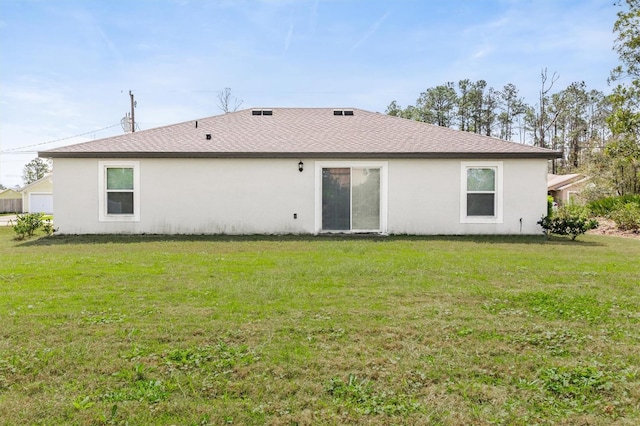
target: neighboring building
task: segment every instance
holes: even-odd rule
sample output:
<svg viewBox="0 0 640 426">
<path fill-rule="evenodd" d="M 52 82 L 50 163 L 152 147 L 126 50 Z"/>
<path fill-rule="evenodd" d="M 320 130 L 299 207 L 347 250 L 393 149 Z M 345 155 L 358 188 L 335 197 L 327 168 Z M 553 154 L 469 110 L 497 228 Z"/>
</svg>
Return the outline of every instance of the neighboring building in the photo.
<svg viewBox="0 0 640 426">
<path fill-rule="evenodd" d="M 48 173 L 42 178 L 22 188 L 22 198 L 23 212 L 28 213 L 42 213 L 53 214 L 53 178 L 51 173 Z"/>
<path fill-rule="evenodd" d="M 548 194 L 552 196 L 554 200 L 558 205 L 562 205 L 579 201 L 579 196 L 589 179 L 583 175 L 579 174 L 570 174 L 562 175 L 548 174 Z"/>
<path fill-rule="evenodd" d="M 18 213 L 22 212 L 22 196 L 19 192 L 12 189 L 7 189 L 3 190 L 0 190 L 0 213 Z"/>
<path fill-rule="evenodd" d="M 301 108 L 276 108 L 272 109 L 250 109 L 40 152 L 39 157 L 53 158 L 55 174 L 55 221 L 60 233 L 249 234 L 313 234 L 337 232 L 353 233 L 360 232 L 403 234 L 538 234 L 542 230 L 536 223 L 546 212 L 548 159 L 561 157 L 559 152 L 357 109 Z"/>
</svg>

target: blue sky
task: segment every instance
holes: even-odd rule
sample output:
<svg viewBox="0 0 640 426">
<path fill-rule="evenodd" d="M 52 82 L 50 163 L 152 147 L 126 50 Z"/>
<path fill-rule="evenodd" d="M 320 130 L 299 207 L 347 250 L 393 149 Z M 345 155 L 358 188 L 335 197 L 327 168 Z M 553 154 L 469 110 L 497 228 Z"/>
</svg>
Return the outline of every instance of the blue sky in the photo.
<svg viewBox="0 0 640 426">
<path fill-rule="evenodd" d="M 353 107 L 382 112 L 393 99 L 403 106 L 414 103 L 422 90 L 450 81 L 485 79 L 496 90 L 513 82 L 527 103 L 536 105 L 542 68 L 560 76 L 555 87 L 561 89 L 576 81 L 586 81 L 587 88 L 610 92 L 606 79 L 616 63 L 612 29 L 618 9 L 609 0 L 133 0 L 0 0 L 0 183 L 9 186 L 20 184 L 23 165 L 35 157 L 35 151 L 123 133 L 119 121 L 129 109 L 129 89 L 137 100 L 136 118 L 141 130 L 222 113 L 216 104 L 218 92 L 229 86 L 244 107 Z"/>
</svg>

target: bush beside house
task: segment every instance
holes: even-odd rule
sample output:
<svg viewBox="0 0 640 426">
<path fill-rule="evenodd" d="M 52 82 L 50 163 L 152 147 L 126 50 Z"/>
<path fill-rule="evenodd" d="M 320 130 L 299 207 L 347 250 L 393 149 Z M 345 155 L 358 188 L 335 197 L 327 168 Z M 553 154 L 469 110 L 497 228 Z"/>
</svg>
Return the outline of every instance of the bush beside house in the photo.
<svg viewBox="0 0 640 426">
<path fill-rule="evenodd" d="M 40 229 L 47 235 L 51 235 L 54 231 L 53 226 L 50 219 L 46 219 L 44 214 L 40 213 L 27 213 L 29 214 L 18 215 L 16 218 L 16 224 L 13 225 L 13 231 L 17 234 L 16 238 L 20 240 L 34 236 L 35 232 Z"/>
<path fill-rule="evenodd" d="M 578 236 L 598 227 L 598 222 L 590 217 L 588 209 L 584 206 L 576 204 L 568 204 L 555 209 L 549 208 L 549 213 L 538 222 L 544 230 L 545 234 L 569 235 L 573 241 Z"/>
</svg>

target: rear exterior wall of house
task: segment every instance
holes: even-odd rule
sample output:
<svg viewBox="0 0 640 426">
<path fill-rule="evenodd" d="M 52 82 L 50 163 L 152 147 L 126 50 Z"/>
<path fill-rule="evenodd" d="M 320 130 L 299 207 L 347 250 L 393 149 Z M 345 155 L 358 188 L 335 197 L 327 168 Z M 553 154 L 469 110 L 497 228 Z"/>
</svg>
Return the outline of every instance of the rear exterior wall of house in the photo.
<svg viewBox="0 0 640 426">
<path fill-rule="evenodd" d="M 394 234 L 437 235 L 481 234 L 538 234 L 542 229 L 535 223 L 546 213 L 547 159 L 520 159 L 484 160 L 449 159 L 330 160 L 309 158 L 275 159 L 117 159 L 85 159 L 55 158 L 54 225 L 61 234 L 239 234 L 314 234 L 336 231 L 323 224 L 331 198 L 323 184 L 329 172 L 338 171 L 355 182 L 355 173 L 376 176 L 373 190 L 369 190 L 378 206 L 371 211 L 379 218 L 365 231 Z M 477 198 L 493 205 L 493 209 L 480 215 L 467 205 Z M 344 207 L 353 222 L 340 232 L 355 232 L 355 204 L 353 200 Z M 467 180 L 477 175 L 494 179 L 488 184 L 477 184 Z M 354 194 L 355 184 L 347 183 L 349 194 Z M 303 161 L 303 170 L 299 171 L 298 161 Z"/>
</svg>

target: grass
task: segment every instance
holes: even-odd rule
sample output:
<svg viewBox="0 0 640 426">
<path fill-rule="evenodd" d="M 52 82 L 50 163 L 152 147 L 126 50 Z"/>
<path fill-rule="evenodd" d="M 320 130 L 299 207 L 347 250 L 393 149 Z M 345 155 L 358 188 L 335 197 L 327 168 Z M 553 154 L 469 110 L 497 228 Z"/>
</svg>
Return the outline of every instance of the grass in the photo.
<svg viewBox="0 0 640 426">
<path fill-rule="evenodd" d="M 391 424 L 628 425 L 640 423 L 640 243 L 613 237 L 583 236 L 577 241 L 531 237 L 391 237 L 387 238 L 87 236 L 60 236 L 15 242 L 11 228 L 0 229 L 0 424 L 184 424 Z"/>
</svg>

